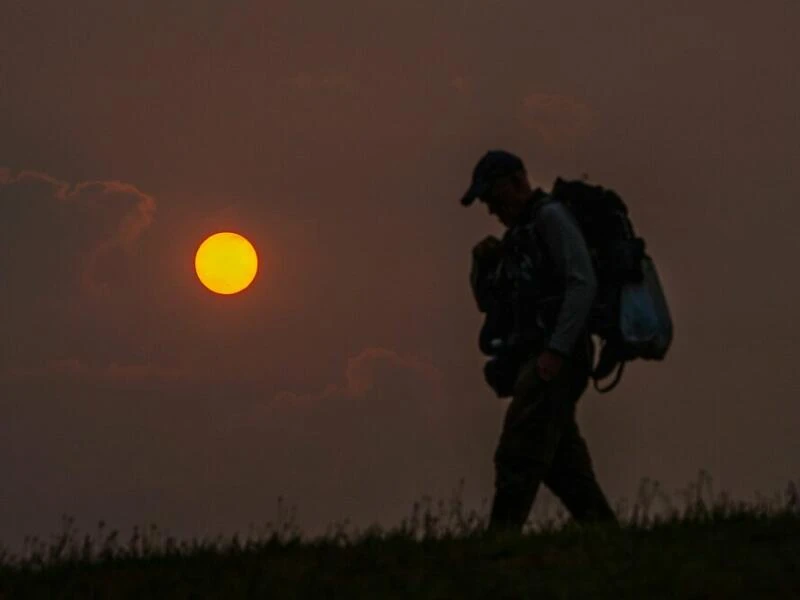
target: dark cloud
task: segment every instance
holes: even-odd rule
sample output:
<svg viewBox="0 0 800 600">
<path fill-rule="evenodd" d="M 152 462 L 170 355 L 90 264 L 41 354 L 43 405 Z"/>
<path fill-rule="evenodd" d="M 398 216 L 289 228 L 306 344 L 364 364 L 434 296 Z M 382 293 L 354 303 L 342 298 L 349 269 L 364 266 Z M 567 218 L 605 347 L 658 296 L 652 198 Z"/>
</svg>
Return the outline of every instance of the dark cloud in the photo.
<svg viewBox="0 0 800 600">
<path fill-rule="evenodd" d="M 142 237 L 153 222 L 156 205 L 154 198 L 129 184 L 116 181 L 90 181 L 73 184 L 36 171 L 22 171 L 15 174 L 5 168 L 0 183 L 0 209 L 3 215 L 0 231 L 4 251 L 0 255 L 0 269 L 4 277 L 3 298 L 6 308 L 0 320 L 14 354 L 5 356 L 6 366 L 37 368 L 47 361 L 72 359 L 83 336 L 91 336 L 95 327 L 85 328 L 83 323 L 94 318 L 96 327 L 109 327 L 111 314 L 106 306 L 125 293 Z"/>
<path fill-rule="evenodd" d="M 24 171 L 12 176 L 10 169 L 6 168 L 0 171 L 0 209 L 4 213 L 7 226 L 3 232 L 14 252 L 4 257 L 11 261 L 45 252 L 59 260 L 59 269 L 71 273 L 78 272 L 85 291 L 93 294 L 107 292 L 109 272 L 119 268 L 119 264 L 103 267 L 109 254 L 130 255 L 140 237 L 152 223 L 156 209 L 155 199 L 130 184 L 117 181 L 91 181 L 72 184 L 35 171 Z M 25 266 L 36 280 L 45 282 L 56 274 L 34 263 Z M 27 292 L 36 295 L 36 289 L 27 288 Z M 11 278 L 10 286 L 17 283 Z"/>
<path fill-rule="evenodd" d="M 341 383 L 328 384 L 318 391 L 304 394 L 281 391 L 268 404 L 236 417 L 231 422 L 231 429 L 243 435 L 258 435 L 266 455 L 272 457 L 267 470 L 274 484 L 297 502 L 309 526 L 318 529 L 334 520 L 347 517 L 363 526 L 371 521 L 397 523 L 410 513 L 411 503 L 426 493 L 445 494 L 458 483 L 458 473 L 445 474 L 456 464 L 458 435 L 449 424 L 452 409 L 440 371 L 426 360 L 380 348 L 367 348 L 348 359 Z"/>
<path fill-rule="evenodd" d="M 6 390 L 63 390 L 67 395 L 37 396 L 26 404 L 13 393 L 2 401 L 0 463 L 8 467 L 13 499 L 30 487 L 29 478 L 34 472 L 42 485 L 52 482 L 57 472 L 68 472 L 71 483 L 33 501 L 37 511 L 4 528 L 7 540 L 44 529 L 64 511 L 70 511 L 84 527 L 101 517 L 121 528 L 152 518 L 184 536 L 215 523 L 218 531 L 246 531 L 248 524 L 273 519 L 277 497 L 298 508 L 298 521 L 307 534 L 323 533 L 329 524 L 347 519 L 361 528 L 373 522 L 396 524 L 410 515 L 413 502 L 425 496 L 448 497 L 465 474 L 458 467 L 463 452 L 461 432 L 450 424 L 452 409 L 440 371 L 426 359 L 381 348 L 367 348 L 349 357 L 337 380 L 311 392 L 278 391 L 264 398 L 233 382 L 212 385 L 195 377 L 186 380 L 145 368 L 119 367 L 95 374 L 77 361 L 65 361 L 8 382 Z M 41 439 L 26 434 L 44 409 L 54 417 L 37 431 L 48 438 L 54 456 L 35 451 Z M 14 456 L 29 453 L 26 470 L 13 468 Z M 110 501 L 124 494 L 136 502 Z"/>
</svg>

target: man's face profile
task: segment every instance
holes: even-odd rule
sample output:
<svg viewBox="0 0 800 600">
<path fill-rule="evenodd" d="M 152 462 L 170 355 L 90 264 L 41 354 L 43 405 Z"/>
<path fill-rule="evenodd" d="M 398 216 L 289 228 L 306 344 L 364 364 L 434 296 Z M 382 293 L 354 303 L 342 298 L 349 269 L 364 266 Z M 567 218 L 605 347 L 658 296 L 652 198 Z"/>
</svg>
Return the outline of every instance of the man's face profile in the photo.
<svg viewBox="0 0 800 600">
<path fill-rule="evenodd" d="M 512 226 L 522 211 L 524 202 L 528 195 L 518 180 L 518 174 L 502 176 L 495 180 L 484 195 L 479 200 L 486 205 L 490 215 L 495 215 L 501 223 L 507 227 Z"/>
</svg>

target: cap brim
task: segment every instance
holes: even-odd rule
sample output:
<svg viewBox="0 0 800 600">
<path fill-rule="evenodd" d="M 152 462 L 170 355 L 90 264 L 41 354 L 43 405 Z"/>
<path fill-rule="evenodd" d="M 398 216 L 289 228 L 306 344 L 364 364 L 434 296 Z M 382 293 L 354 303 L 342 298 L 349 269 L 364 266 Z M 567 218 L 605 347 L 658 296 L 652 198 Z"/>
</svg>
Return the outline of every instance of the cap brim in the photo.
<svg viewBox="0 0 800 600">
<path fill-rule="evenodd" d="M 478 198 L 486 193 L 488 186 L 485 182 L 473 182 L 473 183 L 461 198 L 461 204 L 464 206 L 469 206 Z"/>
</svg>

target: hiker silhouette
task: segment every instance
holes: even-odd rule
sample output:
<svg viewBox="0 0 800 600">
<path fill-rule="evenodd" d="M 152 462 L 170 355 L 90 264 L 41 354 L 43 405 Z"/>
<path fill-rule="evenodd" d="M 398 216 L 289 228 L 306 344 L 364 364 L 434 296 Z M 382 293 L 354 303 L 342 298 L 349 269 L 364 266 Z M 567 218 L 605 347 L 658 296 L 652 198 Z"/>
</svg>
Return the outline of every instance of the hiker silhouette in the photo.
<svg viewBox="0 0 800 600">
<path fill-rule="evenodd" d="M 543 482 L 562 502 L 577 522 L 598 521 L 616 523 L 616 517 L 596 479 L 589 451 L 576 420 L 577 403 L 588 386 L 595 353 L 587 322 L 598 286 L 589 251 L 580 229 L 570 212 L 540 189 L 532 190 L 522 159 L 504 150 L 491 150 L 480 159 L 473 170 L 472 181 L 460 204 L 470 206 L 477 198 L 507 229 L 502 241 L 489 235 L 473 248 L 472 288 L 482 311 L 495 300 L 489 287 L 483 287 L 474 265 L 487 265 L 497 280 L 510 285 L 512 304 L 501 312 L 517 329 L 509 336 L 496 335 L 492 328 L 508 327 L 509 323 L 487 322 L 481 332 L 481 350 L 496 344 L 496 358 L 487 363 L 484 375 L 499 397 L 511 396 L 494 456 L 495 488 L 489 524 L 490 531 L 522 531 L 540 486 Z M 497 261 L 500 252 L 507 253 L 502 261 Z M 533 289 L 535 298 L 525 292 Z"/>
</svg>

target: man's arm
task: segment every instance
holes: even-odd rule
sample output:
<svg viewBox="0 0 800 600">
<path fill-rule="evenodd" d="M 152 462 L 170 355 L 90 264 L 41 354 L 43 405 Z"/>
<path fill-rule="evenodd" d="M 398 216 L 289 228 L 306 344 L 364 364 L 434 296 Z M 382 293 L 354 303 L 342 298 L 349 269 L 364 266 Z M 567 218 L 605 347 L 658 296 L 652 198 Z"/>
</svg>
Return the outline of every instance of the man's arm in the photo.
<svg viewBox="0 0 800 600">
<path fill-rule="evenodd" d="M 540 208 L 536 223 L 536 227 L 555 266 L 557 275 L 564 287 L 564 295 L 555 326 L 546 348 L 564 356 L 571 355 L 579 334 L 585 326 L 596 294 L 597 286 L 596 278 L 587 246 L 577 223 L 566 207 L 556 202 L 551 202 Z"/>
</svg>

